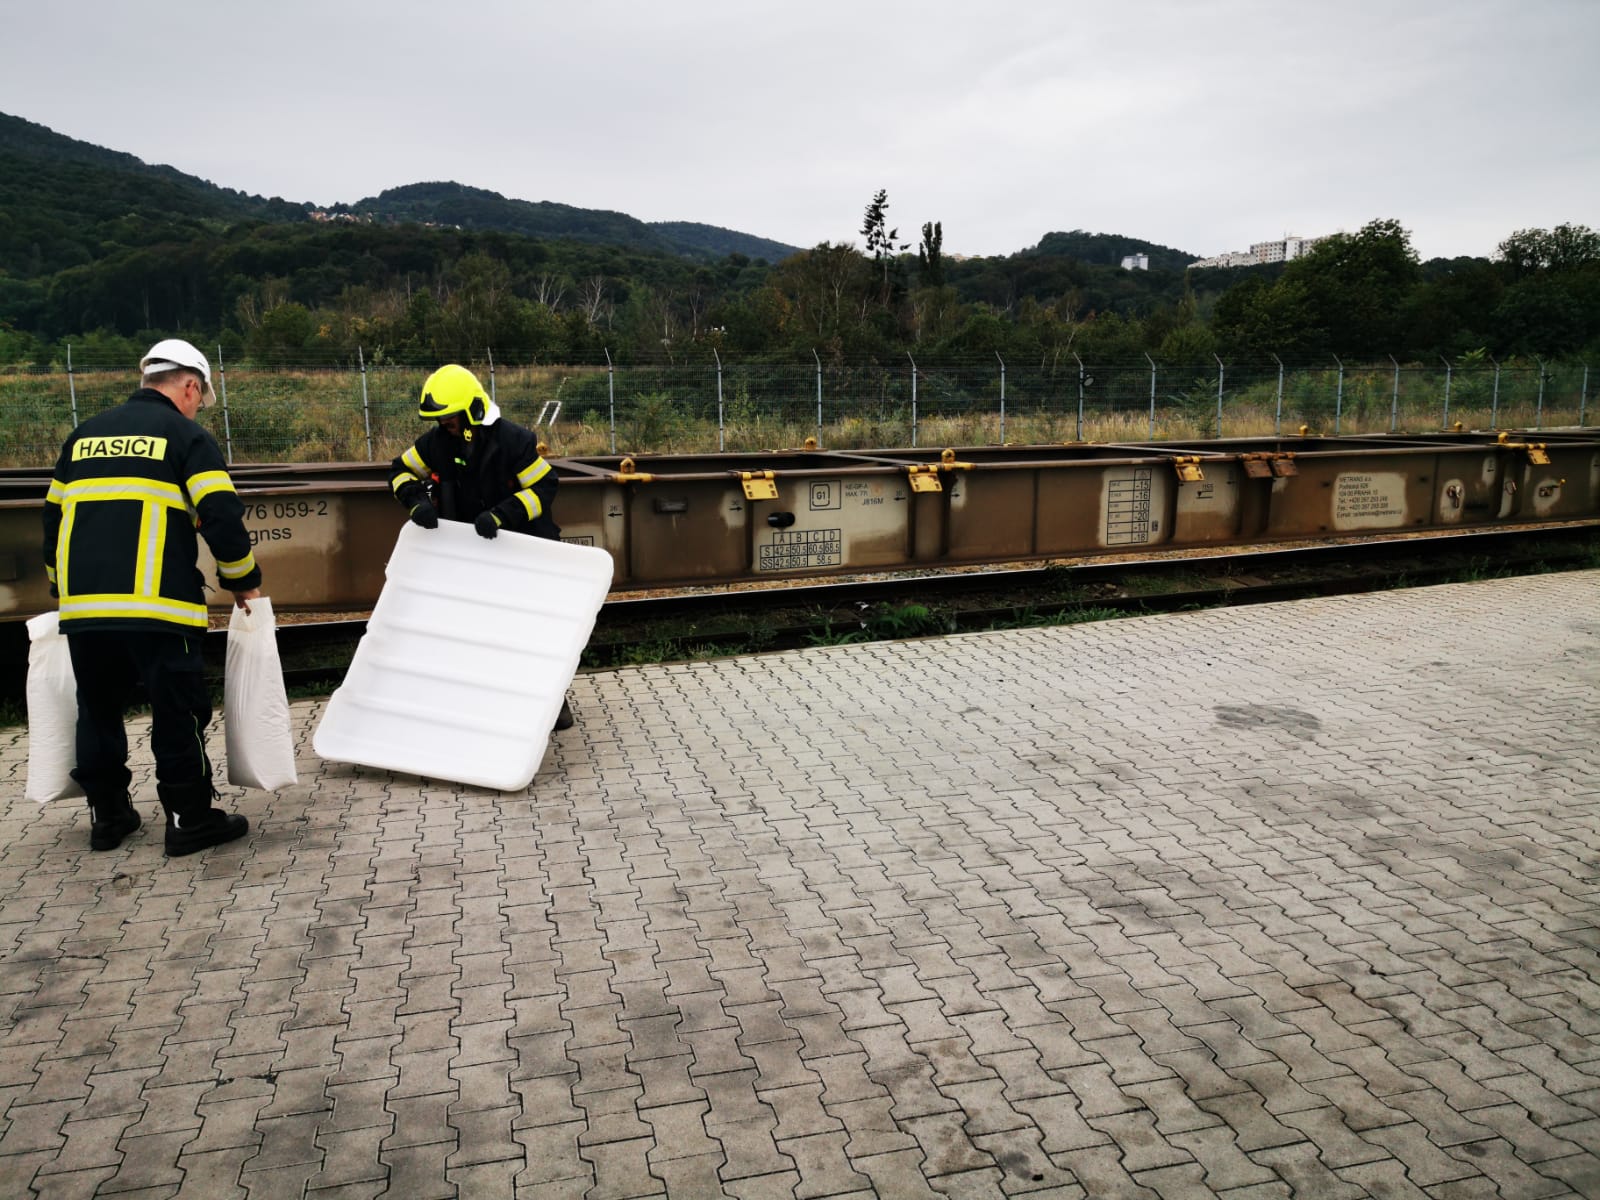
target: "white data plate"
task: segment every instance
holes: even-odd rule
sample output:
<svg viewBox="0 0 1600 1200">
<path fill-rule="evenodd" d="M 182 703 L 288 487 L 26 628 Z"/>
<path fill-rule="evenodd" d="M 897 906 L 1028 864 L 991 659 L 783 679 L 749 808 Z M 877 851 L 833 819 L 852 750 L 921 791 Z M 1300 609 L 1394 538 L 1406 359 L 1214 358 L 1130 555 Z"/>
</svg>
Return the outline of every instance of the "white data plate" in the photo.
<svg viewBox="0 0 1600 1200">
<path fill-rule="evenodd" d="M 313 739 L 314 750 L 323 758 L 504 791 L 524 789 L 536 773 L 564 697 L 612 580 L 614 562 L 606 551 L 513 533 L 483 540 L 469 524 L 444 521 L 433 531 L 405 524 L 387 566 L 385 584 L 343 684 L 333 694 Z"/>
</svg>

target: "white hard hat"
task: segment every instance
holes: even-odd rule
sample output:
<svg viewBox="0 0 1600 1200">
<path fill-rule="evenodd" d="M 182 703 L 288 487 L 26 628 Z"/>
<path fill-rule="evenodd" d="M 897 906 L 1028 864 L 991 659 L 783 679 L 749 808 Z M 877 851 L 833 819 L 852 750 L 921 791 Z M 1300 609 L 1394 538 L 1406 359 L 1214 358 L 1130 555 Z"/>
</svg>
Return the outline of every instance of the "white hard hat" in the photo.
<svg viewBox="0 0 1600 1200">
<path fill-rule="evenodd" d="M 209 364 L 204 354 L 187 341 L 180 339 L 166 339 L 152 346 L 140 363 L 141 373 L 148 374 L 179 368 L 192 370 L 200 374 L 203 382 L 202 407 L 210 407 L 216 399 L 212 386 Z"/>
</svg>

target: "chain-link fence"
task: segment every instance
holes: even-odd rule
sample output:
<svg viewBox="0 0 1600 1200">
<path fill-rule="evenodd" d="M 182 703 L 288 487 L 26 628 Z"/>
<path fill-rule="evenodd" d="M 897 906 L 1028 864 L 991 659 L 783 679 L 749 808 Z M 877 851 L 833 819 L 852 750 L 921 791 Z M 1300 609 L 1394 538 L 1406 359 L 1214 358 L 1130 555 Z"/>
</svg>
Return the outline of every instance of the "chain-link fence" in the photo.
<svg viewBox="0 0 1600 1200">
<path fill-rule="evenodd" d="M 497 367 L 472 363 L 507 418 L 537 430 L 557 456 L 795 449 L 811 439 L 824 448 L 1144 441 L 1312 433 L 1325 435 L 1449 429 L 1538 428 L 1585 425 L 1591 420 L 1590 368 L 1583 362 L 1467 362 L 1295 365 L 1267 362 L 1095 362 L 1060 353 L 1037 361 L 878 359 L 787 363 L 716 361 L 691 365 Z M 201 416 L 233 462 L 386 460 L 408 445 L 422 429 L 415 407 L 427 367 L 357 365 L 349 368 L 232 366 L 215 373 L 219 404 Z M 7 417 L 0 435 L 0 461 L 12 466 L 48 466 L 74 424 L 125 399 L 137 382 L 122 363 L 0 375 L 0 399 Z"/>
</svg>

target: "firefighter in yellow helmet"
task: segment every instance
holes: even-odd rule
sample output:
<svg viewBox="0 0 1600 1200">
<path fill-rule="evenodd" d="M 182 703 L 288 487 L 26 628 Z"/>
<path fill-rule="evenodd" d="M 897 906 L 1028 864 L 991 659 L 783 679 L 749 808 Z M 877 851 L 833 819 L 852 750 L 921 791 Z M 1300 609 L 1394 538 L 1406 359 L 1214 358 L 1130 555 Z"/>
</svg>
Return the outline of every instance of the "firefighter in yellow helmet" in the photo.
<svg viewBox="0 0 1600 1200">
<path fill-rule="evenodd" d="M 437 423 L 391 463 L 391 488 L 417 525 L 435 529 L 440 518 L 470 523 L 482 537 L 494 538 L 502 528 L 558 540 L 560 531 L 548 512 L 557 487 L 557 477 L 540 454 L 534 433 L 504 418 L 471 370 L 452 363 L 434 371 L 423 385 L 418 416 Z"/>
<path fill-rule="evenodd" d="M 426 529 L 436 528 L 440 518 L 472 524 L 480 536 L 493 539 L 502 530 L 559 540 L 560 530 L 549 513 L 557 487 L 557 476 L 540 454 L 535 433 L 504 418 L 475 375 L 462 365 L 448 364 L 433 372 L 423 384 L 418 407 L 418 417 L 436 424 L 391 463 L 390 488 L 416 524 Z M 555 728 L 564 730 L 573 724 L 569 705 L 564 702 Z"/>
</svg>

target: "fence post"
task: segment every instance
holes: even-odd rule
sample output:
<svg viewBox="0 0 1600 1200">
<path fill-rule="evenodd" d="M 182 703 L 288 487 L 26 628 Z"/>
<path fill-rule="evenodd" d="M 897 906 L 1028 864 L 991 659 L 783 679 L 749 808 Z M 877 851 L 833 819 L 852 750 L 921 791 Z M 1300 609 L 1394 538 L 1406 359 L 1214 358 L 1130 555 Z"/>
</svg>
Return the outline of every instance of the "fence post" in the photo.
<svg viewBox="0 0 1600 1200">
<path fill-rule="evenodd" d="M 1500 378 L 1500 364 L 1490 355 L 1491 362 L 1494 366 L 1494 374 L 1492 390 L 1491 425 L 1491 430 L 1498 430 L 1498 394 Z"/>
<path fill-rule="evenodd" d="M 1534 356 L 1539 366 L 1539 384 L 1536 411 L 1535 429 L 1542 429 L 1542 418 L 1546 371 L 1544 362 L 1536 356 Z"/>
<path fill-rule="evenodd" d="M 358 364 L 360 373 L 362 400 L 367 456 L 368 462 L 373 461 L 373 446 L 371 426 L 367 373 L 364 363 L 364 351 L 358 344 Z"/>
<path fill-rule="evenodd" d="M 1278 376 L 1274 432 L 1275 436 L 1281 436 L 1281 424 L 1283 400 L 1284 372 L 1284 366 L 1276 354 L 1271 354 L 1278 366 Z"/>
<path fill-rule="evenodd" d="M 74 372 L 72 362 L 71 345 L 69 342 L 66 347 L 67 354 L 66 367 L 68 378 L 72 422 L 75 429 L 79 423 L 78 408 L 75 390 Z"/>
<path fill-rule="evenodd" d="M 1006 367 L 1002 356 L 996 351 L 996 356 L 1000 364 L 999 424 L 999 441 L 1002 446 L 1006 445 L 1005 430 L 1005 381 Z"/>
<path fill-rule="evenodd" d="M 1336 408 L 1334 432 L 1336 436 L 1341 432 L 1342 410 L 1343 365 L 1338 356 L 1334 355 L 1338 368 L 1336 392 Z"/>
<path fill-rule="evenodd" d="M 1582 387 L 1580 395 L 1580 404 L 1579 423 L 1580 427 L 1584 425 L 1586 418 L 1586 408 L 1587 386 L 1589 374 L 1589 365 L 1585 362 L 1582 380 Z"/>
<path fill-rule="evenodd" d="M 1216 438 L 1221 439 L 1223 435 L 1223 404 L 1225 367 L 1220 357 L 1214 353 L 1213 357 L 1217 360 L 1219 367 L 1219 375 L 1217 395 L 1217 411 Z"/>
<path fill-rule="evenodd" d="M 226 383 L 226 374 L 222 344 L 217 345 L 217 355 L 220 396 L 225 438 L 225 454 L 227 464 L 231 466 L 234 460 L 231 436 L 231 428 Z"/>
<path fill-rule="evenodd" d="M 1149 439 L 1154 440 L 1156 429 L 1155 421 L 1157 380 L 1156 365 L 1146 351 L 1145 356 L 1150 365 L 1151 369 L 1149 412 Z"/>
<path fill-rule="evenodd" d="M 911 444 L 913 448 L 917 447 L 918 441 L 917 379 L 918 372 L 914 359 L 908 350 L 908 359 L 911 363 Z"/>
<path fill-rule="evenodd" d="M 607 348 L 603 348 L 608 366 L 608 393 L 610 440 L 610 454 L 616 454 L 616 432 L 614 386 L 614 367 Z"/>
<path fill-rule="evenodd" d="M 1085 370 L 1084 365 L 1078 355 L 1073 351 L 1073 356 L 1078 366 L 1078 400 L 1076 434 L 1075 440 L 1081 443 L 1083 438 L 1085 384 Z"/>
<path fill-rule="evenodd" d="M 823 445 L 823 376 L 822 365 L 815 349 L 813 349 L 813 355 L 816 363 L 817 427 L 817 443 L 819 450 Z"/>
<path fill-rule="evenodd" d="M 490 400 L 492 404 L 497 402 L 495 376 L 495 367 L 492 355 L 492 348 L 486 347 L 486 353 L 488 358 L 489 376 L 489 384 Z"/>
<path fill-rule="evenodd" d="M 1400 378 L 1400 367 L 1393 355 L 1389 355 L 1394 368 L 1391 407 L 1391 420 L 1390 433 L 1397 432 L 1398 405 Z"/>
<path fill-rule="evenodd" d="M 719 452 L 725 451 L 724 407 L 723 400 L 722 367 L 718 351 L 713 346 L 713 352 L 716 363 L 716 382 L 718 417 L 719 445 Z"/>
</svg>

